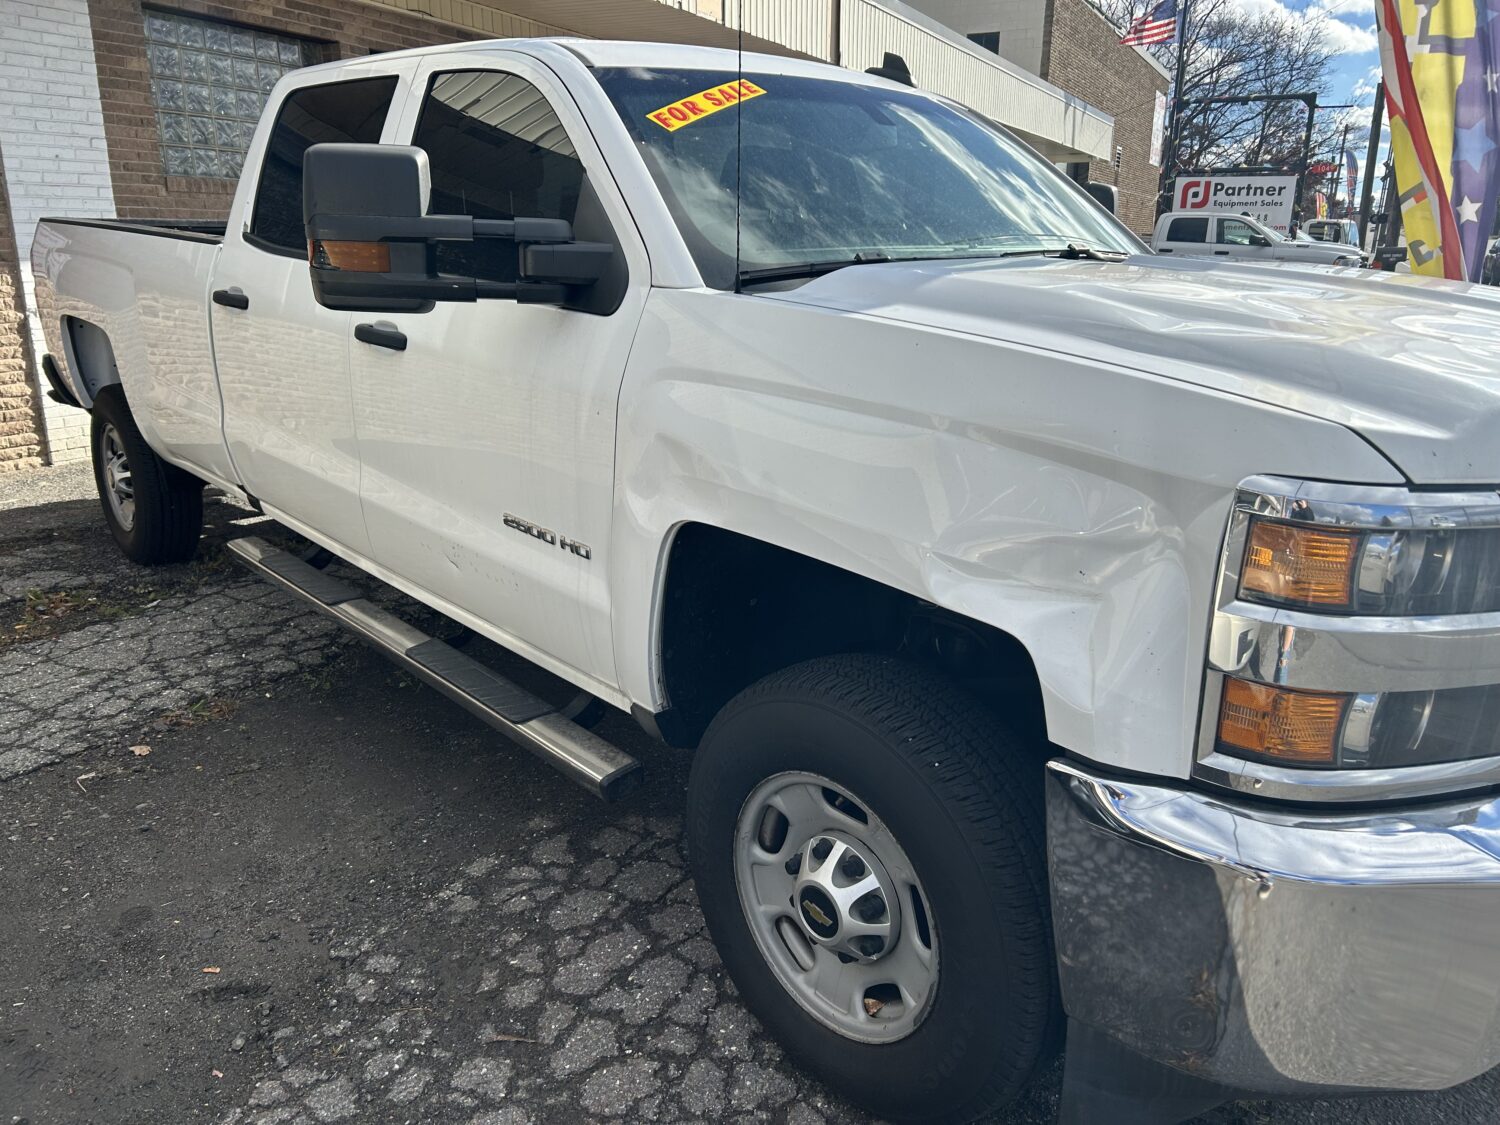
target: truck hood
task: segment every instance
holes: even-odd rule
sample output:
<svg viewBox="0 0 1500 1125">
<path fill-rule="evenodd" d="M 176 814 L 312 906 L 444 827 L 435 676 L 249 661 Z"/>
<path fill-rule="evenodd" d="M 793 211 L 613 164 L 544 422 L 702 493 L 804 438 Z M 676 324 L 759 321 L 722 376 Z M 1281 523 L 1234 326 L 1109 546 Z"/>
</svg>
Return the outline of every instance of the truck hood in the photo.
<svg viewBox="0 0 1500 1125">
<path fill-rule="evenodd" d="M 1325 262 L 1330 263 L 1340 258 L 1354 258 L 1363 256 L 1357 247 L 1328 243 L 1295 241 L 1289 240 L 1277 244 L 1271 248 L 1278 259 L 1290 261 Z"/>
<path fill-rule="evenodd" d="M 1500 484 L 1500 289 L 1359 269 L 1165 259 L 1141 254 L 1120 264 L 1035 257 L 1000 261 L 956 261 L 864 264 L 836 271 L 794 288 L 763 296 L 962 333 L 1125 367 L 1284 407 L 1346 426 L 1376 446 L 1415 484 Z"/>
</svg>

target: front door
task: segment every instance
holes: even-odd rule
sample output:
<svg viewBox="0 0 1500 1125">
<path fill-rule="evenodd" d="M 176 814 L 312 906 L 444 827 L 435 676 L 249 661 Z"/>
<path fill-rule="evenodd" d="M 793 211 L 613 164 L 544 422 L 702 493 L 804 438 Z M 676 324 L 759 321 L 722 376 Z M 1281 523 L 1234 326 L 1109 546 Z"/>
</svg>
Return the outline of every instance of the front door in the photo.
<svg viewBox="0 0 1500 1125">
<path fill-rule="evenodd" d="M 1274 256 L 1273 247 L 1261 244 L 1265 240 L 1259 231 L 1249 223 L 1237 218 L 1222 218 L 1217 221 L 1216 254 L 1241 259 L 1258 259 L 1271 260 Z"/>
<path fill-rule="evenodd" d="M 402 82 L 415 65 L 386 63 L 355 66 L 353 75 L 331 83 L 310 75 L 284 94 L 268 130 L 263 121 L 252 146 L 211 287 L 211 321 L 228 447 L 241 483 L 271 511 L 356 555 L 368 555 L 369 546 L 358 498 L 359 467 L 348 366 L 348 344 L 352 314 L 325 309 L 315 301 L 310 284 L 302 209 L 302 155 L 309 145 L 323 141 L 377 142 L 395 126 Z M 251 183 L 249 170 L 259 166 L 259 175 Z"/>
<path fill-rule="evenodd" d="M 361 494 L 373 555 L 381 566 L 503 644 L 607 693 L 615 686 L 607 576 L 617 398 L 630 345 L 648 293 L 645 251 L 579 111 L 548 70 L 523 57 L 488 51 L 444 54 L 424 62 L 416 77 L 419 92 L 400 134 L 429 153 L 432 213 L 464 213 L 483 218 L 543 217 L 569 220 L 582 240 L 613 241 L 629 272 L 618 306 L 602 312 L 498 300 L 439 304 L 424 313 L 356 314 L 351 364 L 356 425 L 363 468 Z M 440 270 L 499 281 L 516 281 L 516 250 L 513 242 L 440 247 Z"/>
</svg>

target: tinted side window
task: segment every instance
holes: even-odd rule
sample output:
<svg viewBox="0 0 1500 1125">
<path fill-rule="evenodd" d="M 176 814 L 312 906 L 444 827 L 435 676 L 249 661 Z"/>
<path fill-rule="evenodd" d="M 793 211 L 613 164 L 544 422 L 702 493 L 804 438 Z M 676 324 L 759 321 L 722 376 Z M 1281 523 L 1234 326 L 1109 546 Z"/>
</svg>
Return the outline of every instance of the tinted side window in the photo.
<svg viewBox="0 0 1500 1125">
<path fill-rule="evenodd" d="M 1208 218 L 1180 218 L 1172 221 L 1169 228 L 1167 240 L 1175 242 L 1183 242 L 1206 243 L 1208 234 Z"/>
<path fill-rule="evenodd" d="M 251 226 L 250 236 L 272 246 L 305 253 L 306 237 L 303 221 L 302 167 L 305 150 L 313 144 L 327 142 L 377 143 L 398 81 L 394 75 L 300 88 L 289 95 L 279 109 L 263 160 Z"/>
<path fill-rule="evenodd" d="M 489 220 L 523 217 L 557 218 L 575 222 L 584 172 L 571 140 L 541 91 L 521 77 L 492 71 L 459 71 L 435 76 L 425 97 L 412 143 L 428 152 L 431 178 L 430 214 L 464 214 Z M 438 244 L 438 270 L 496 281 L 517 280 L 517 257 L 514 243 L 487 240 L 471 244 Z"/>
</svg>

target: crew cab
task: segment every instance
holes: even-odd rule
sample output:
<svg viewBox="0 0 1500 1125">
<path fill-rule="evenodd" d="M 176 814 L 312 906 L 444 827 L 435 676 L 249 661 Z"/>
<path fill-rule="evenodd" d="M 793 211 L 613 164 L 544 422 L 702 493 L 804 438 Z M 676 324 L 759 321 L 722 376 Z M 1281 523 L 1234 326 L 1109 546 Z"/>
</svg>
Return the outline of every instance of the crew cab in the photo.
<svg viewBox="0 0 1500 1125">
<path fill-rule="evenodd" d="M 149 565 L 195 552 L 205 483 L 261 510 L 315 545 L 303 556 L 255 537 L 230 542 L 238 557 L 604 797 L 642 781 L 639 764 L 588 726 L 597 701 L 695 754 L 685 831 L 700 904 L 738 993 L 797 1060 L 873 1111 L 896 1120 L 971 1120 L 1014 1097 L 1067 1038 L 1065 1121 L 1168 1121 L 1231 1097 L 1446 1088 L 1500 1063 L 1500 294 L 1432 279 L 1154 254 L 1046 160 L 980 115 L 901 83 L 802 60 L 644 43 L 516 39 L 403 52 L 314 67 L 281 79 L 254 134 L 226 225 L 44 219 L 33 258 L 53 393 L 89 409 L 103 517 L 127 555 Z M 557 709 L 377 605 L 324 564 L 331 554 L 575 684 L 587 705 Z M 1226 216 L 1195 215 L 1205 245 Z"/>
<path fill-rule="evenodd" d="M 1158 220 L 1152 237 L 1152 247 L 1157 253 L 1179 256 L 1205 256 L 1265 262 L 1296 262 L 1342 266 L 1366 265 L 1366 256 L 1356 247 L 1287 238 L 1248 215 L 1197 210 L 1164 214 Z"/>
</svg>

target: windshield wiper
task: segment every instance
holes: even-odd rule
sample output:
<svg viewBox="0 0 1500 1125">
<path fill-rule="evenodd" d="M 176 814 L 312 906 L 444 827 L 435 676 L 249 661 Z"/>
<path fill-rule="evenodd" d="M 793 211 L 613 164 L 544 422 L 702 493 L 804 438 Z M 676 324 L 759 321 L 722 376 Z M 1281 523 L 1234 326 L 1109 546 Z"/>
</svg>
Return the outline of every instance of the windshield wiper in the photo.
<svg viewBox="0 0 1500 1125">
<path fill-rule="evenodd" d="M 1128 256 L 1127 252 L 1111 250 L 1104 250 L 1092 247 L 1082 243 L 1070 242 L 1066 248 L 1057 252 L 1060 258 L 1072 260 L 1082 260 L 1086 259 L 1107 262 L 1123 262 Z"/>
<path fill-rule="evenodd" d="M 738 280 L 741 285 L 782 280 L 792 280 L 818 277 L 852 265 L 886 262 L 894 260 L 881 250 L 856 253 L 852 258 L 792 264 L 739 271 Z"/>
<path fill-rule="evenodd" d="M 1056 257 L 1069 260 L 1093 260 L 1112 263 L 1124 262 L 1129 256 L 1127 252 L 1121 251 L 1100 249 L 1085 244 L 1073 242 L 1061 247 L 1039 247 L 1031 249 L 999 252 L 996 257 L 1011 258 L 1033 256 Z"/>
</svg>

